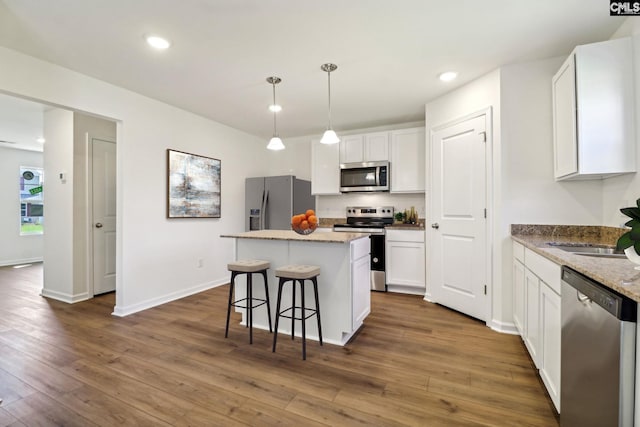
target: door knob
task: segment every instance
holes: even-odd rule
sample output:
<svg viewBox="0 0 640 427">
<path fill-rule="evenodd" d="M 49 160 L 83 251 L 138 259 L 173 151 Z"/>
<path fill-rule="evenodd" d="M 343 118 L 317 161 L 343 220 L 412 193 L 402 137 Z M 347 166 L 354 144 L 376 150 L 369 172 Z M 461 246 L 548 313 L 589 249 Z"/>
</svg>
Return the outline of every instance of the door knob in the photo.
<svg viewBox="0 0 640 427">
<path fill-rule="evenodd" d="M 439 225 L 438 223 L 434 223 L 430 226 L 435 229 L 439 229 Z"/>
<path fill-rule="evenodd" d="M 103 224 L 101 223 L 96 223 L 95 226 L 97 228 L 102 228 L 103 226 Z"/>
</svg>

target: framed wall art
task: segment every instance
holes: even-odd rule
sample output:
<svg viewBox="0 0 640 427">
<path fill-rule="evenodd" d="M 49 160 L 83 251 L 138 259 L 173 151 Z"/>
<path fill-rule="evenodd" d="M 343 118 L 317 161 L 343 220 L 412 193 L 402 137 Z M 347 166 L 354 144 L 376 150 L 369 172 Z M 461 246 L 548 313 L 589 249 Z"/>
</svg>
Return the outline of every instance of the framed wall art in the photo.
<svg viewBox="0 0 640 427">
<path fill-rule="evenodd" d="M 221 161 L 213 158 L 168 149 L 168 195 L 167 218 L 220 218 L 221 214 Z"/>
</svg>

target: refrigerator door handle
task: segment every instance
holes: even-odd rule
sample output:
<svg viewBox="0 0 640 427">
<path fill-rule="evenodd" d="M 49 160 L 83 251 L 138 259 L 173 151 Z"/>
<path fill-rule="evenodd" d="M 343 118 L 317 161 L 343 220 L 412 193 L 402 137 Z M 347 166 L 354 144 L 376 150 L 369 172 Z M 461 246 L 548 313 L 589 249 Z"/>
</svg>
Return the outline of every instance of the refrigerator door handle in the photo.
<svg viewBox="0 0 640 427">
<path fill-rule="evenodd" d="M 262 230 L 266 229 L 266 207 L 268 199 L 268 192 L 266 189 L 263 193 L 261 210 L 260 215 L 260 229 Z"/>
</svg>

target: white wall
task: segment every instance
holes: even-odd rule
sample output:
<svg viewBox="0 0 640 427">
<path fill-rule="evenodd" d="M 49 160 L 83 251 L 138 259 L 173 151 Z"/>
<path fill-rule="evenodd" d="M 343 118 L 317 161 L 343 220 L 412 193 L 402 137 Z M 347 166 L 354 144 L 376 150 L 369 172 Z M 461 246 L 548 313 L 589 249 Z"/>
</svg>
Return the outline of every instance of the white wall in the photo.
<svg viewBox="0 0 640 427">
<path fill-rule="evenodd" d="M 596 225 L 602 222 L 602 180 L 555 182 L 553 168 L 553 132 L 551 79 L 566 58 L 560 57 L 532 62 L 510 65 L 501 68 L 501 120 L 502 180 L 496 181 L 501 187 L 502 199 L 498 200 L 502 217 L 496 228 L 495 239 L 496 255 L 501 254 L 502 266 L 495 278 L 494 284 L 502 283 L 501 300 L 494 298 L 494 320 L 503 324 L 512 323 L 512 244 L 510 236 L 510 225 L 514 223 L 529 224 L 559 224 Z"/>
<path fill-rule="evenodd" d="M 619 209 L 623 207 L 635 206 L 636 201 L 640 196 L 640 173 L 635 173 L 616 177 L 610 178 L 603 181 L 603 224 L 611 226 L 620 227 L 629 219 L 620 213 Z M 636 170 L 640 170 L 640 20 L 635 17 L 629 17 L 612 38 L 628 36 L 633 36 L 635 80 L 635 97 L 636 151 Z"/>
<path fill-rule="evenodd" d="M 228 281 L 227 263 L 232 257 L 232 239 L 219 238 L 220 234 L 242 231 L 244 227 L 244 177 L 268 172 L 265 142 L 261 139 L 129 91 L 5 48 L 0 48 L 0 91 L 25 96 L 39 101 L 101 116 L 118 122 L 118 225 L 116 314 L 123 315 L 193 293 Z M 222 163 L 222 217 L 218 219 L 166 219 L 166 152 L 169 148 L 220 159 Z M 68 216 L 57 218 L 59 224 L 48 223 L 48 227 L 59 226 L 64 232 L 61 239 L 70 241 L 72 197 L 69 193 Z M 57 281 L 71 277 L 71 251 L 65 249 L 61 254 Z M 60 163 L 44 165 L 54 173 L 62 167 L 72 169 L 72 149 L 68 159 L 60 159 Z M 198 268 L 198 259 L 203 259 L 203 268 Z M 45 273 L 50 265 L 45 256 Z M 66 248 L 67 242 L 58 242 Z M 50 274 L 44 278 L 53 279 Z"/>
<path fill-rule="evenodd" d="M 0 205 L 0 266 L 21 264 L 31 262 L 41 261 L 43 254 L 43 235 L 28 235 L 20 236 L 20 209 L 19 174 L 21 166 L 43 167 L 43 156 L 41 152 L 29 151 L 0 147 L 0 197 L 2 201 Z"/>
<path fill-rule="evenodd" d="M 430 137 L 431 129 L 464 117 L 472 113 L 491 108 L 492 113 L 491 134 L 492 143 L 489 147 L 493 172 L 493 176 L 489 178 L 488 186 L 493 188 L 494 205 L 489 205 L 489 232 L 498 243 L 501 235 L 498 225 L 502 222 L 500 209 L 501 189 L 499 185 L 492 185 L 501 181 L 501 137 L 500 70 L 496 70 L 431 102 L 426 105 L 426 129 L 427 141 Z M 502 304 L 503 296 L 501 277 L 502 266 L 500 247 L 494 246 L 491 251 L 491 278 L 492 318 L 489 322 L 495 329 L 500 329 L 503 322 Z M 431 300 L 432 296 L 429 263 L 429 251 L 427 248 L 427 283 L 426 298 Z M 427 227 L 427 241 L 430 241 L 432 229 Z M 430 164 L 429 153 L 429 148 L 427 145 L 427 164 Z"/>
<path fill-rule="evenodd" d="M 44 191 L 45 213 L 44 250 L 44 281 L 42 291 L 42 295 L 66 301 L 81 300 L 87 297 L 74 298 L 73 291 L 73 162 L 73 113 L 67 110 L 59 109 L 52 109 L 45 112 L 44 117 L 44 136 L 47 142 L 44 153 L 44 166 L 45 182 Z M 59 174 L 64 174 L 65 178 L 61 179 Z"/>
</svg>

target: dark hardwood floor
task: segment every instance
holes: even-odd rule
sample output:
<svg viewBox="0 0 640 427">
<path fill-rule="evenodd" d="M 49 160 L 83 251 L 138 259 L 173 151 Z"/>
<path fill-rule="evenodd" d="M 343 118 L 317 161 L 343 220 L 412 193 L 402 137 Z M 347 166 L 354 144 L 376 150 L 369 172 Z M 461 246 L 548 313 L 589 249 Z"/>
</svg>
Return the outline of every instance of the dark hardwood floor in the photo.
<svg viewBox="0 0 640 427">
<path fill-rule="evenodd" d="M 414 296 L 373 293 L 371 313 L 357 337 L 344 347 L 308 342 L 306 362 L 301 360 L 299 340 L 279 339 L 277 353 L 271 353 L 272 334 L 255 329 L 253 346 L 248 344 L 248 331 L 238 324 L 239 315 L 233 315 L 229 339 L 224 339 L 227 285 L 123 318 L 113 317 L 114 295 L 110 294 L 85 302 L 69 305 L 40 297 L 43 267 L 39 264 L 23 268 L 0 267 L 0 399 L 0 426 L 146 426 L 325 425 L 348 426 L 558 426 L 557 419 L 520 338 L 491 331 L 484 324 Z"/>
</svg>

